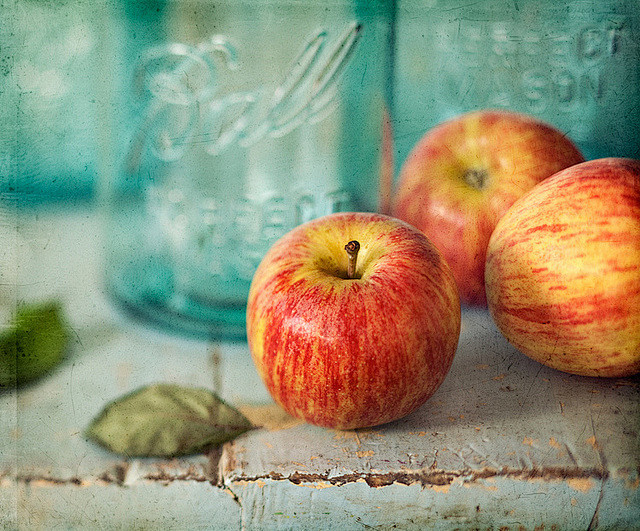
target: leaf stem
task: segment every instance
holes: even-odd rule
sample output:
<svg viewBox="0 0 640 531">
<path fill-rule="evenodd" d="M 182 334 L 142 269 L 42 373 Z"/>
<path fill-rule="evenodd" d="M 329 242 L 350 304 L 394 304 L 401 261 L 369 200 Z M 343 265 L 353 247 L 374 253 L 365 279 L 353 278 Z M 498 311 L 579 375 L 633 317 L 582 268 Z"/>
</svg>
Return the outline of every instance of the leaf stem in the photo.
<svg viewBox="0 0 640 531">
<path fill-rule="evenodd" d="M 353 279 L 356 275 L 356 271 L 357 257 L 360 247 L 359 242 L 355 240 L 351 240 L 345 245 L 345 249 L 348 255 L 349 259 L 348 261 L 347 276 L 348 279 Z"/>
</svg>

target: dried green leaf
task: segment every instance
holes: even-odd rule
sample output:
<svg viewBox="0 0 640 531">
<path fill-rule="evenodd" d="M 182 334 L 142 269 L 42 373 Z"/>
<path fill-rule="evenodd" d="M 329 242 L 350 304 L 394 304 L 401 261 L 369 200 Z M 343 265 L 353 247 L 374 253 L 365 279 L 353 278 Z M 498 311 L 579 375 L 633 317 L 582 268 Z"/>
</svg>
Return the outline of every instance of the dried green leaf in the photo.
<svg viewBox="0 0 640 531">
<path fill-rule="evenodd" d="M 122 397 L 108 404 L 89 427 L 86 433 L 89 438 L 112 451 L 130 457 L 170 457 L 196 453 L 206 447 L 218 445 L 230 440 L 251 429 L 252 425 L 244 416 L 213 393 L 207 390 L 168 384 L 154 384 Z"/>
<path fill-rule="evenodd" d="M 44 375 L 61 362 L 66 351 L 70 335 L 63 317 L 61 305 L 56 302 L 49 302 L 31 305 L 18 306 L 12 327 L 0 335 L 0 387 L 11 387 L 32 381 Z"/>
</svg>

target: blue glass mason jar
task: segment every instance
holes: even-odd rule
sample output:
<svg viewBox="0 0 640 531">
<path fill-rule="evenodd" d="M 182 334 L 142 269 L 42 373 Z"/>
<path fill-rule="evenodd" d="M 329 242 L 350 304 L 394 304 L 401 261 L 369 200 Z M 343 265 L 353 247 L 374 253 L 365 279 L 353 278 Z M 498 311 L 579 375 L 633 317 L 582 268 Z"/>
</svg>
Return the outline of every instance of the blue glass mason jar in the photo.
<svg viewBox="0 0 640 531">
<path fill-rule="evenodd" d="M 204 337 L 244 338 L 246 299 L 252 276 L 264 253 L 281 236 L 300 223 L 335 211 L 378 211 L 387 199 L 390 177 L 388 125 L 393 41 L 393 2 L 386 0 L 187 0 L 121 1 L 115 4 L 105 39 L 110 49 L 102 68 L 111 78 L 103 87 L 103 152 L 101 200 L 106 212 L 105 260 L 107 289 L 124 309 L 164 328 Z"/>
<path fill-rule="evenodd" d="M 397 10 L 397 48 L 395 78 L 394 123 L 398 166 L 402 164 L 410 150 L 424 133 L 435 125 L 464 112 L 486 108 L 500 108 L 529 113 L 552 124 L 567 134 L 580 148 L 587 159 L 611 156 L 640 157 L 640 3 L 636 0 L 571 0 L 563 3 L 553 0 L 484 0 L 473 2 L 462 0 L 399 0 Z"/>
</svg>

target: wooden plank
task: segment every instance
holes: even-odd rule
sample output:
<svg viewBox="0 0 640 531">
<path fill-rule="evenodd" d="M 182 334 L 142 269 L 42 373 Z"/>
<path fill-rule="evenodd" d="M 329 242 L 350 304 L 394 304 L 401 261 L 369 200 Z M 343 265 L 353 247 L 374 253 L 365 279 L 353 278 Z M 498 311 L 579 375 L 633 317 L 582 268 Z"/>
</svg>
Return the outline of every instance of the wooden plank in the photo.
<svg viewBox="0 0 640 531">
<path fill-rule="evenodd" d="M 548 369 L 519 354 L 500 335 L 486 311 L 464 309 L 460 345 L 450 375 L 429 402 L 407 418 L 378 428 L 348 432 L 320 429 L 294 420 L 273 404 L 257 375 L 245 343 L 207 343 L 174 337 L 132 323 L 114 311 L 101 287 L 99 219 L 93 212 L 79 211 L 20 218 L 15 225 L 29 246 L 20 252 L 39 258 L 18 271 L 13 296 L 28 300 L 48 294 L 62 299 L 75 335 L 73 350 L 63 366 L 44 379 L 18 392 L 0 394 L 0 510 L 2 527 L 92 527 L 106 517 L 115 527 L 130 525 L 208 527 L 291 529 L 382 527 L 397 524 L 406 527 L 504 526 L 586 528 L 595 524 L 633 529 L 640 521 L 640 382 L 639 378 L 600 379 L 572 376 Z M 183 459 L 124 460 L 86 441 L 82 431 L 107 402 L 139 386 L 160 381 L 207 387 L 241 409 L 260 427 L 221 449 Z"/>
<path fill-rule="evenodd" d="M 60 486 L 41 481 L 28 484 L 20 484 L 17 488 L 17 509 L 11 522 L 4 513 L 0 515 L 0 527 L 7 529 L 49 530 L 58 529 L 201 529 L 226 530 L 241 528 L 241 509 L 232 494 L 207 483 L 188 481 L 161 482 L 147 481 L 124 487 L 112 484 L 74 485 Z"/>
</svg>

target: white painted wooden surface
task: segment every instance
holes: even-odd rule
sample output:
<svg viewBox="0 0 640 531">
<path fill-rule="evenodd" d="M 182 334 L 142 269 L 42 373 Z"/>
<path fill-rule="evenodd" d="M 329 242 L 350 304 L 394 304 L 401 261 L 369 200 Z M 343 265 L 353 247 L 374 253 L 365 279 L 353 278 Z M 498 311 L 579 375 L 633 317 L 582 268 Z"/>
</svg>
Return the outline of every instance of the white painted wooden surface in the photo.
<svg viewBox="0 0 640 531">
<path fill-rule="evenodd" d="M 486 311 L 465 309 L 460 344 L 450 375 L 429 402 L 409 417 L 379 428 L 346 432 L 320 429 L 293 420 L 275 406 L 256 375 L 245 343 L 207 343 L 170 336 L 134 323 L 114 311 L 101 287 L 100 218 L 89 209 L 71 212 L 3 213 L 0 306 L 6 312 L 16 300 L 37 300 L 51 295 L 62 300 L 74 331 L 75 341 L 66 362 L 48 377 L 17 392 L 0 394 L 0 527 L 8 529 L 102 529 L 125 528 L 178 529 L 290 529 L 433 528 L 588 529 L 640 529 L 640 378 L 598 380 L 572 376 L 545 368 L 519 354 L 500 336 Z M 208 387 L 242 410 L 260 427 L 217 450 L 184 459 L 124 460 L 83 439 L 83 430 L 105 403 L 140 386 L 160 381 Z"/>
</svg>

